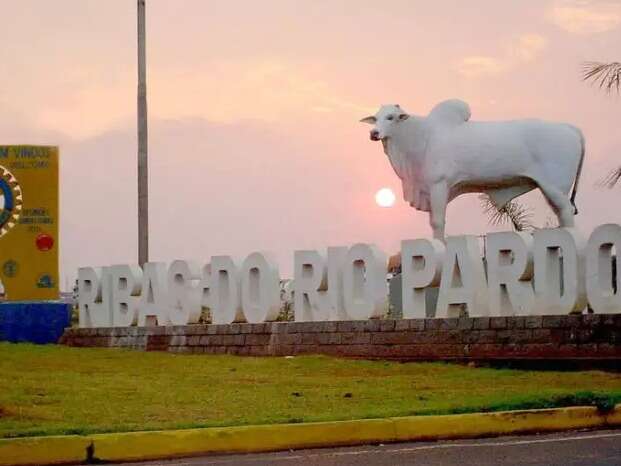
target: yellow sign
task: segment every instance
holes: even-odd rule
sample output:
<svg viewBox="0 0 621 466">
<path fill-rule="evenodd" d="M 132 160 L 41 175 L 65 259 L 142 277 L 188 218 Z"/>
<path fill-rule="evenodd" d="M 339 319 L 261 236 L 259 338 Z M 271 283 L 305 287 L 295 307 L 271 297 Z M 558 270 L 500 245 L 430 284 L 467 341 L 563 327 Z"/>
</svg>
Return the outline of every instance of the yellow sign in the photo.
<svg viewBox="0 0 621 466">
<path fill-rule="evenodd" d="M 59 168 L 57 147 L 37 146 L 0 146 L 0 278 L 5 290 L 5 298 L 10 301 L 33 300 L 54 300 L 59 298 L 58 283 L 59 279 L 58 260 L 59 241 L 58 232 L 59 191 L 58 186 Z"/>
</svg>

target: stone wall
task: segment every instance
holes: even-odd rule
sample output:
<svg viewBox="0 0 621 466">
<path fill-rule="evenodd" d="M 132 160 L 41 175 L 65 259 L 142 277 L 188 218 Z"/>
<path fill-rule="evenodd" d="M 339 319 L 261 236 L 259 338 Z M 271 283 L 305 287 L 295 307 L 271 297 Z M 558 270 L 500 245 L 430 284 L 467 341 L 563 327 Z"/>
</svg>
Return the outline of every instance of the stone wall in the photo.
<svg viewBox="0 0 621 466">
<path fill-rule="evenodd" d="M 256 324 L 237 323 L 228 325 L 193 325 L 189 326 L 67 329 L 61 340 L 62 344 L 78 347 L 120 347 L 151 351 L 166 351 L 176 353 L 226 354 L 260 356 L 278 356 L 308 354 L 324 354 L 347 357 L 407 360 L 457 360 L 586 359 L 609 360 L 621 358 L 621 315 L 592 315 L 431 319 L 350 321 L 336 322 L 280 322 Z"/>
</svg>

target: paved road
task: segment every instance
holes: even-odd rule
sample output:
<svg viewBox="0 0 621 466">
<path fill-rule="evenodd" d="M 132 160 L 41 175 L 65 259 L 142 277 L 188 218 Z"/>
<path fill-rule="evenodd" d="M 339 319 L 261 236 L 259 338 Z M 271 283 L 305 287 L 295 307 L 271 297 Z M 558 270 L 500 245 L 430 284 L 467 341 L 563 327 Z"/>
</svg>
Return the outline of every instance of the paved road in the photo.
<svg viewBox="0 0 621 466">
<path fill-rule="evenodd" d="M 462 466 L 523 466 L 621 466 L 621 430 L 616 431 L 576 432 L 560 434 L 498 438 L 494 439 L 463 441 L 451 441 L 431 443 L 413 443 L 328 449 L 304 450 L 278 453 L 220 456 L 127 464 L 127 466 L 287 466 L 295 465 L 314 466 L 390 466 L 398 465 L 437 466 L 457 465 Z"/>
</svg>

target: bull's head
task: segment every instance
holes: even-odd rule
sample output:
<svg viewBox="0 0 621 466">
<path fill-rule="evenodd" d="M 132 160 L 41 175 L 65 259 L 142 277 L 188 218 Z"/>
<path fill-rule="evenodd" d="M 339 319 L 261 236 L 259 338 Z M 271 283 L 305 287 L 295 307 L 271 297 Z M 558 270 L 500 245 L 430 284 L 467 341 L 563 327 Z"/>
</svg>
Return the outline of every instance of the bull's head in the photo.
<svg viewBox="0 0 621 466">
<path fill-rule="evenodd" d="M 398 105 L 383 105 L 374 116 L 369 116 L 360 120 L 361 122 L 371 124 L 375 126 L 370 130 L 370 139 L 374 141 L 382 140 L 391 137 L 397 125 L 408 118 L 410 116 Z"/>
</svg>

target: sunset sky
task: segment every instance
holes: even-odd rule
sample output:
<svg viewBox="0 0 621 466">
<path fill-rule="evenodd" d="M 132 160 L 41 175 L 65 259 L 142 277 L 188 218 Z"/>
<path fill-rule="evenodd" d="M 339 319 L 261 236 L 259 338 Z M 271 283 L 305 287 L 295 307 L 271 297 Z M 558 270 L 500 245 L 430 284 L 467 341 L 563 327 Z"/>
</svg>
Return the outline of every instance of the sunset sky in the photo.
<svg viewBox="0 0 621 466">
<path fill-rule="evenodd" d="M 256 250 L 272 250 L 278 257 L 283 277 L 291 274 L 294 250 L 368 242 L 377 243 L 386 253 L 397 253 L 401 239 L 431 236 L 426 214 L 408 207 L 401 198 L 401 187 L 378 143 L 368 141 L 368 127 L 357 121 L 385 103 L 398 103 L 412 114 L 425 114 L 442 99 L 457 97 L 470 103 L 473 119 L 482 120 L 530 117 L 569 122 L 583 128 L 587 142 L 587 158 L 578 199 L 578 227 L 586 233 L 601 222 L 621 222 L 621 185 L 611 192 L 595 185 L 610 170 L 621 163 L 621 100 L 580 81 L 581 64 L 586 60 L 621 61 L 621 1 L 539 0 L 392 0 L 388 2 L 360 0 L 226 0 L 147 0 L 148 71 L 151 189 L 151 260 L 193 259 L 202 263 L 215 254 L 245 255 Z M 61 279 L 73 278 L 78 266 L 136 262 L 136 0 L 3 0 L 0 34 L 0 144 L 51 144 L 61 146 Z M 458 199 L 448 207 L 448 234 L 480 234 L 490 230 L 475 194 Z M 373 197 L 384 186 L 398 193 L 394 208 L 378 208 Z M 524 199 L 537 210 L 536 220 L 541 226 L 552 213 L 536 193 Z"/>
</svg>

